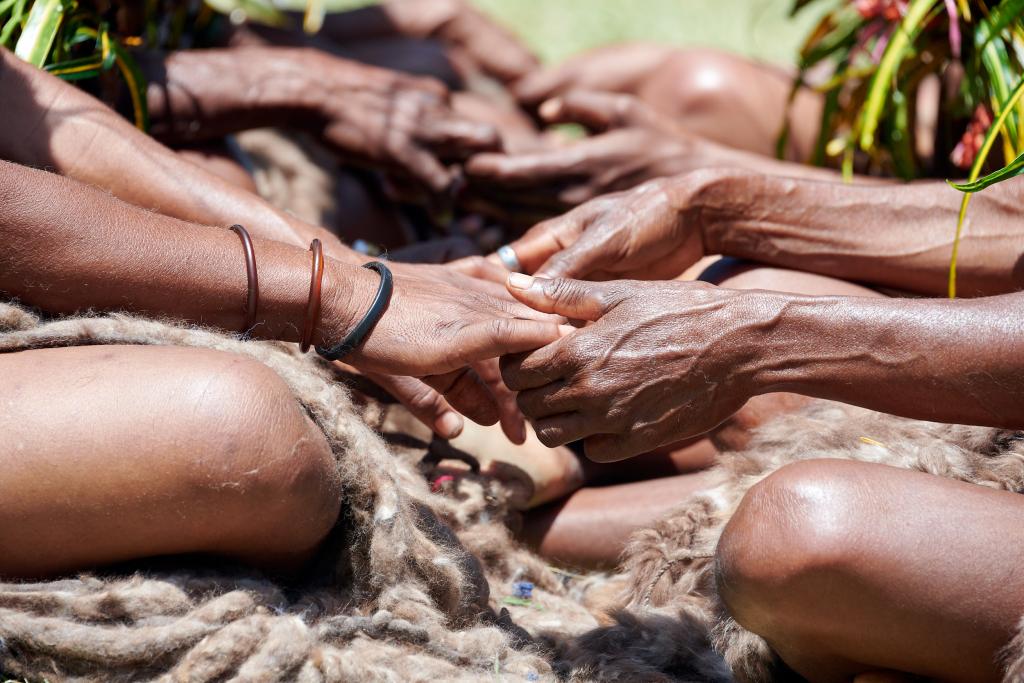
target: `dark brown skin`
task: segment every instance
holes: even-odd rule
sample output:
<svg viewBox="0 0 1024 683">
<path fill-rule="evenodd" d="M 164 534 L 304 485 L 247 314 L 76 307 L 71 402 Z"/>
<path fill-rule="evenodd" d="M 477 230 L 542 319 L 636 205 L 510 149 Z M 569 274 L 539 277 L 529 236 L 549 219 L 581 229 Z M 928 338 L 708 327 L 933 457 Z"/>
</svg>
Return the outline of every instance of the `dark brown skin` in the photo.
<svg viewBox="0 0 1024 683">
<path fill-rule="evenodd" d="M 677 274 L 706 254 L 720 254 L 933 296 L 946 295 L 951 249 L 961 195 L 941 182 L 874 186 L 833 183 L 769 176 L 735 170 L 713 170 L 648 182 L 630 191 L 597 198 L 560 217 L 537 225 L 513 245 L 525 271 L 548 277 L 600 278 L 658 278 Z M 1024 182 L 1013 180 L 976 196 L 970 205 L 970 225 L 962 240 L 958 270 L 958 292 L 969 297 L 1013 292 L 1024 286 L 1024 233 L 1016 227 Z"/>
<path fill-rule="evenodd" d="M 0 87 L 7 94 L 3 133 L 0 137 L 0 157 L 25 165 L 51 169 L 63 175 L 100 188 L 129 203 L 187 222 L 226 226 L 240 222 L 256 237 L 305 248 L 314 237 L 322 240 L 326 254 L 345 263 L 360 264 L 368 259 L 343 245 L 335 236 L 273 207 L 260 198 L 186 160 L 139 131 L 100 102 L 68 84 L 26 64 L 7 51 L 0 48 Z M 452 437 L 461 430 L 462 421 L 442 395 L 412 378 L 385 379 L 380 381 L 443 438 Z M 478 282 L 443 268 L 395 264 L 392 270 L 422 279 L 435 279 L 466 290 L 480 289 Z M 522 419 L 510 411 L 507 396 L 500 399 L 502 422 L 515 440 L 522 432 Z M 507 296 L 499 285 L 484 289 L 492 295 Z M 475 416 L 488 421 L 494 413 L 489 407 L 487 416 Z M 479 405 L 494 405 L 491 400 Z"/>
<path fill-rule="evenodd" d="M 772 292 L 728 290 L 703 283 L 618 281 L 604 284 L 511 274 L 509 292 L 538 310 L 595 323 L 545 348 L 503 361 L 503 376 L 544 445 L 554 446 L 583 438 L 588 457 L 599 461 L 620 460 L 675 441 L 707 433 L 733 415 L 753 396 L 775 392 L 788 392 L 849 403 L 892 414 L 934 421 L 1016 428 L 1024 423 L 1024 385 L 1018 380 L 1024 368 L 1024 325 L 1017 313 L 1024 310 L 1024 292 L 967 300 L 904 300 L 843 297 L 809 297 Z M 949 329 L 957 329 L 956 343 L 951 343 Z"/>
<path fill-rule="evenodd" d="M 154 136 L 172 145 L 217 139 L 229 133 L 264 126 L 295 127 L 317 133 L 320 139 L 346 160 L 387 168 L 415 179 L 434 192 L 444 192 L 450 185 L 454 176 L 443 162 L 462 159 L 474 152 L 497 149 L 499 141 L 494 127 L 460 117 L 447 106 L 447 90 L 440 82 L 364 65 L 309 48 L 239 47 L 229 49 L 180 51 L 165 56 L 149 55 L 143 61 L 150 79 L 149 100 Z"/>
<path fill-rule="evenodd" d="M 787 117 L 787 103 L 792 85 L 792 72 L 720 51 L 703 48 L 682 49 L 648 44 L 627 44 L 603 47 L 538 72 L 518 82 L 514 89 L 525 105 L 539 106 L 547 100 L 581 90 L 634 95 L 656 111 L 683 126 L 688 133 L 719 144 L 767 157 L 775 157 L 778 135 Z M 820 95 L 802 88 L 789 110 L 788 118 L 792 131 L 784 158 L 800 162 L 808 159 L 816 139 L 822 104 Z"/>
<path fill-rule="evenodd" d="M 1016 569 L 1024 559 L 1024 546 L 1017 531 L 1024 516 L 1024 499 L 1020 495 L 887 466 L 836 460 L 813 460 L 783 467 L 749 492 L 724 531 L 717 550 L 717 583 L 730 612 L 742 625 L 765 637 L 788 664 L 812 683 L 842 683 L 870 671 L 897 671 L 939 681 L 982 683 L 1002 681 L 997 655 L 1013 634 L 1024 611 L 1024 581 Z M 895 680 L 922 680 L 901 676 Z"/>
<path fill-rule="evenodd" d="M 538 68 L 538 60 L 516 37 L 464 0 L 389 0 L 381 3 L 347 12 L 327 14 L 319 36 L 341 44 L 400 36 L 419 39 L 430 38 L 438 40 L 447 47 L 461 52 L 485 73 L 504 82 L 517 81 Z"/>
<path fill-rule="evenodd" d="M 515 154 L 484 153 L 474 156 L 465 167 L 470 186 L 470 205 L 502 219 L 541 214 L 555 215 L 601 195 L 630 189 L 646 181 L 706 168 L 731 168 L 813 180 L 840 181 L 836 171 L 782 161 L 731 147 L 695 136 L 678 123 L 632 95 L 581 91 L 573 91 L 543 103 L 540 109 L 541 117 L 549 123 L 579 123 L 600 134 L 558 148 Z M 858 183 L 877 183 L 885 181 L 858 176 Z M 526 211 L 516 212 L 516 207 L 524 207 Z"/>
</svg>

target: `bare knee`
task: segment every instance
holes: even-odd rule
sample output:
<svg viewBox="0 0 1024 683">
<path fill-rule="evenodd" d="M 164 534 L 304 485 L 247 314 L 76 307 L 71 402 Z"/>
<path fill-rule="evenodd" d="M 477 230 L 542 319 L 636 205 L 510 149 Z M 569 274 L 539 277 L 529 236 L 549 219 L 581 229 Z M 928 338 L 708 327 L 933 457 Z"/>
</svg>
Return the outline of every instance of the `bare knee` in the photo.
<svg viewBox="0 0 1024 683">
<path fill-rule="evenodd" d="M 738 80 L 735 75 L 742 58 L 709 48 L 690 48 L 677 51 L 664 62 L 657 75 L 649 85 L 650 97 L 667 100 L 659 103 L 661 107 L 682 116 L 711 111 L 726 107 L 735 94 L 733 90 Z"/>
<path fill-rule="evenodd" d="M 856 561 L 858 513 L 864 506 L 864 486 L 859 482 L 862 469 L 873 465 L 837 460 L 811 460 L 787 465 L 760 482 L 749 490 L 720 538 L 716 554 L 716 577 L 720 594 L 733 617 L 743 626 L 775 642 L 797 635 L 804 629 L 820 627 L 820 618 L 828 618 L 828 605 L 822 605 L 823 587 Z"/>
<path fill-rule="evenodd" d="M 322 540 L 334 524 L 340 505 L 340 492 L 332 451 L 322 432 L 305 413 L 287 385 L 275 372 L 261 363 L 231 354 L 211 353 L 194 369 L 196 394 L 191 413 L 211 446 L 192 458 L 188 477 L 197 497 L 218 511 L 221 533 L 218 550 L 250 550 L 282 555 L 310 550 Z"/>
</svg>

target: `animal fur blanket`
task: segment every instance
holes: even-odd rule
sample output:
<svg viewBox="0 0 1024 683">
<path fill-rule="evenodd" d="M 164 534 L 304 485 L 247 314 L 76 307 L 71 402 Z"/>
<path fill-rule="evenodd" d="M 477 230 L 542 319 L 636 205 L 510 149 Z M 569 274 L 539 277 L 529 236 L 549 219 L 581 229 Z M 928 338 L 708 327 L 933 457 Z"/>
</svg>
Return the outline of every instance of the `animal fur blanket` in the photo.
<svg viewBox="0 0 1024 683">
<path fill-rule="evenodd" d="M 374 428 L 387 432 L 388 407 L 363 399 L 357 402 L 327 364 L 297 355 L 289 345 L 243 341 L 207 331 L 118 315 L 45 321 L 17 306 L 0 303 L 0 352 L 86 344 L 156 344 L 210 347 L 255 357 L 279 373 L 330 440 L 344 487 L 343 512 L 313 579 L 300 586 L 280 586 L 258 574 L 227 566 L 140 566 L 131 571 L 97 573 L 43 583 L 0 583 L 0 672 L 30 681 L 555 681 L 781 681 L 785 671 L 764 641 L 740 628 L 719 606 L 709 572 L 718 535 L 745 491 L 763 477 L 794 459 L 836 457 L 881 462 L 1013 491 L 1024 489 L 1024 434 L 942 425 L 898 419 L 828 403 L 766 427 L 745 452 L 722 455 L 715 485 L 631 540 L 620 576 L 580 576 L 558 571 L 511 541 L 503 521 L 508 511 L 500 484 L 471 476 L 460 479 L 442 495 L 431 493 L 416 466 L 426 447 L 396 435 L 389 445 Z M 625 588 L 621 608 L 609 614 L 591 611 L 587 596 L 617 582 Z M 1024 636 L 1008 646 L 1006 681 L 1024 681 Z M 513 580 L 530 580 L 538 587 L 529 605 L 503 605 Z"/>
</svg>

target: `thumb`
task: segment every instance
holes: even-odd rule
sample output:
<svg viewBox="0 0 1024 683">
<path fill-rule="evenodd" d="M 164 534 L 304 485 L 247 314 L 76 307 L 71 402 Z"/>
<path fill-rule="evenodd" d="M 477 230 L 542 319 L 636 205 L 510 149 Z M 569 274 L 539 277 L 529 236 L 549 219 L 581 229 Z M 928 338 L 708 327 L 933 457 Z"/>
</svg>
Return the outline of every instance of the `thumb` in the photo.
<svg viewBox="0 0 1024 683">
<path fill-rule="evenodd" d="M 509 274 L 507 285 L 508 290 L 515 298 L 528 306 L 542 312 L 559 314 L 571 319 L 591 321 L 597 321 L 616 304 L 607 285 L 562 278 L 550 279 L 542 278 L 516 273 Z"/>
<path fill-rule="evenodd" d="M 587 279 L 592 274 L 604 268 L 608 251 L 605 245 L 592 243 L 585 232 L 578 240 L 564 249 L 553 254 L 535 271 L 536 275 L 543 278 L 568 278 Z"/>
<path fill-rule="evenodd" d="M 635 101 L 631 96 L 622 94 L 582 91 L 573 91 L 548 100 L 541 105 L 539 112 L 542 118 L 549 124 L 560 123 L 578 123 L 593 131 L 600 131 L 627 126 L 631 123 L 631 113 Z"/>
</svg>

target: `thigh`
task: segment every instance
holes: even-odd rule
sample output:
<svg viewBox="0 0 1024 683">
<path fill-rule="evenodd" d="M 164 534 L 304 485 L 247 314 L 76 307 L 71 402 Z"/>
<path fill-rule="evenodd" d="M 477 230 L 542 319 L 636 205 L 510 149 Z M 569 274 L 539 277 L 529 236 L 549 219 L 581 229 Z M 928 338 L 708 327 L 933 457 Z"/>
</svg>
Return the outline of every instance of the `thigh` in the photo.
<svg viewBox="0 0 1024 683">
<path fill-rule="evenodd" d="M 193 349 L 160 347 L 98 346 L 0 354 L 0 521 L 0 576 L 36 576 L 146 556 L 191 552 L 215 552 L 261 561 L 311 548 L 331 525 L 340 502 L 330 477 L 332 457 L 325 440 L 275 374 L 261 364 L 233 354 Z M 309 504 L 296 508 L 293 499 L 301 495 Z"/>
</svg>

